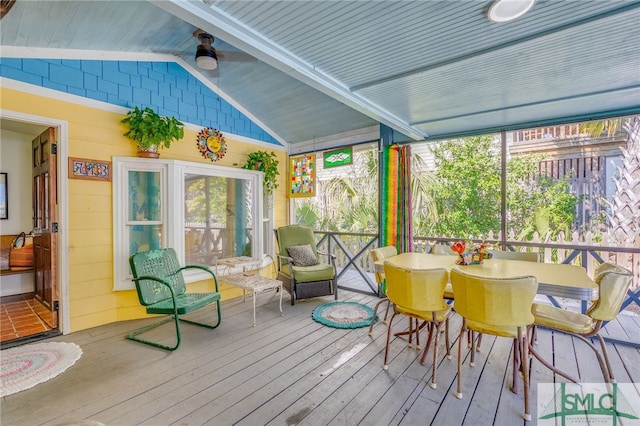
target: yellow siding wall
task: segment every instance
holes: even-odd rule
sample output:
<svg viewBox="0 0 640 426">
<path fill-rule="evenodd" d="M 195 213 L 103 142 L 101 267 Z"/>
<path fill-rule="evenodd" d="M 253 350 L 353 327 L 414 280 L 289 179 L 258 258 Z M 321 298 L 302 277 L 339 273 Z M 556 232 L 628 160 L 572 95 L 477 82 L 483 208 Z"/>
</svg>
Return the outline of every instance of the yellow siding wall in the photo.
<svg viewBox="0 0 640 426">
<path fill-rule="evenodd" d="M 68 229 L 60 232 L 68 232 L 68 287 L 71 332 L 112 322 L 143 317 L 147 314 L 139 304 L 135 291 L 113 291 L 113 236 L 112 185 L 106 182 L 70 179 L 68 183 Z M 122 135 L 128 128 L 119 122 L 125 115 L 0 87 L 2 109 L 64 121 L 68 123 L 67 156 L 111 161 L 112 156 L 136 156 L 137 149 L 131 141 Z M 286 152 L 232 140 L 227 137 L 228 151 L 224 158 L 215 164 L 227 166 L 244 163 L 248 153 L 257 150 L 273 150 L 278 156 L 281 168 L 279 179 L 279 187 L 275 194 L 275 226 L 287 224 L 286 173 L 287 156 Z M 186 129 L 184 139 L 161 151 L 161 157 L 211 164 L 210 160 L 204 159 L 197 150 L 195 141 L 198 132 Z M 222 300 L 241 295 L 241 290 L 221 284 Z M 207 283 L 194 283 L 189 285 L 190 292 L 207 289 Z M 66 164 L 61 166 L 60 173 L 68 173 Z"/>
</svg>

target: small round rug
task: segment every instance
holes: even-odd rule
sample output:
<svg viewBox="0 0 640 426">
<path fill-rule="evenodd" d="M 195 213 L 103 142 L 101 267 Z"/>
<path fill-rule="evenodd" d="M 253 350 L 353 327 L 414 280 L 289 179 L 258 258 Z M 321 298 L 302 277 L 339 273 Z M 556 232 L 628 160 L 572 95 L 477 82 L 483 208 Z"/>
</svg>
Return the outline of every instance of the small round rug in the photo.
<svg viewBox="0 0 640 426">
<path fill-rule="evenodd" d="M 335 328 L 343 328 L 347 329 L 365 327 L 370 325 L 373 315 L 373 309 L 366 305 L 355 302 L 339 302 L 330 302 L 315 308 L 312 314 L 312 318 L 316 321 L 324 325 Z"/>
<path fill-rule="evenodd" d="M 78 345 L 72 343 L 56 342 L 48 342 L 23 345 L 0 351 L 0 397 L 10 395 L 27 389 L 53 378 L 62 373 L 70 367 L 80 358 L 82 351 Z"/>
</svg>

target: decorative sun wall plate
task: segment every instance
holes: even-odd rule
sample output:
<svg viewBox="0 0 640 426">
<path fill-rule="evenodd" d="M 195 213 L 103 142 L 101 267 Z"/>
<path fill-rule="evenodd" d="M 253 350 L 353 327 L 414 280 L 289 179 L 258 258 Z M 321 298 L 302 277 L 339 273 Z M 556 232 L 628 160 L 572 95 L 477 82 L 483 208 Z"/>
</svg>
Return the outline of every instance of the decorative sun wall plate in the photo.
<svg viewBox="0 0 640 426">
<path fill-rule="evenodd" d="M 211 160 L 212 161 L 218 161 L 227 153 L 227 146 L 226 141 L 221 132 L 216 129 L 210 128 L 203 128 L 199 133 L 197 139 L 197 146 L 202 156 Z"/>
</svg>

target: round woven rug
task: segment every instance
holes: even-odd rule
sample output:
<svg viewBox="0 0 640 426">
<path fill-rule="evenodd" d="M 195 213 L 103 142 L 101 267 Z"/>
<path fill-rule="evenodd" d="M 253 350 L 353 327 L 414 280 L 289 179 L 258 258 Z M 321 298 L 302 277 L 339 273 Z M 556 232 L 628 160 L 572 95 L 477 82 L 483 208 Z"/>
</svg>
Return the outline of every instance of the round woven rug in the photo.
<svg viewBox="0 0 640 426">
<path fill-rule="evenodd" d="M 373 309 L 366 305 L 355 302 L 341 302 L 330 302 L 315 308 L 312 314 L 312 318 L 316 321 L 327 326 L 337 328 L 357 328 L 369 326 L 372 320 L 373 314 Z"/>
<path fill-rule="evenodd" d="M 56 342 L 42 343 L 28 344 L 0 351 L 0 397 L 10 395 L 32 387 L 53 378 L 62 373 L 70 367 L 80 358 L 82 351 L 78 345 L 71 343 Z"/>
</svg>

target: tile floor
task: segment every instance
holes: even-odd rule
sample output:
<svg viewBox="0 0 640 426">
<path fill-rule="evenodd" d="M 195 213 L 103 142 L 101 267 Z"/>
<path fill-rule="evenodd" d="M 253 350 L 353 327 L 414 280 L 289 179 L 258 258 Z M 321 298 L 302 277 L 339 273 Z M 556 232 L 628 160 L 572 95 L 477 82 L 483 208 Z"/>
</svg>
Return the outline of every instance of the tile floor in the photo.
<svg viewBox="0 0 640 426">
<path fill-rule="evenodd" d="M 52 330 L 35 312 L 34 307 L 36 302 L 32 299 L 23 300 L 0 304 L 0 342 L 4 342 L 15 339 Z"/>
</svg>

